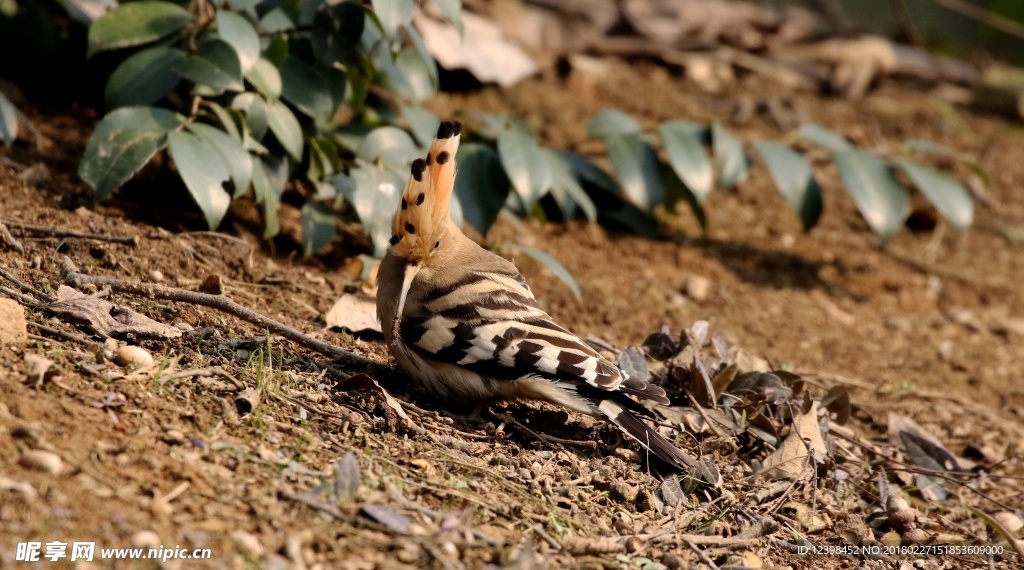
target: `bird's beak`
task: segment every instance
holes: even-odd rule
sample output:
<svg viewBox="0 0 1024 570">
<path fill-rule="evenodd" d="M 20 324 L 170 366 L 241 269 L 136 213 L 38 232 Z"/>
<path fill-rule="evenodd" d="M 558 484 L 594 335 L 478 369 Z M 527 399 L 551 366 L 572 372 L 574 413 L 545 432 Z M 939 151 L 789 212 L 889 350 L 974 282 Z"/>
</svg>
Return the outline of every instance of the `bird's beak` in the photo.
<svg viewBox="0 0 1024 570">
<path fill-rule="evenodd" d="M 399 330 L 406 300 L 412 283 L 421 267 L 421 263 L 409 264 L 405 267 L 403 283 L 399 298 L 397 310 L 392 323 L 392 343 L 398 342 L 399 334 Z"/>
</svg>

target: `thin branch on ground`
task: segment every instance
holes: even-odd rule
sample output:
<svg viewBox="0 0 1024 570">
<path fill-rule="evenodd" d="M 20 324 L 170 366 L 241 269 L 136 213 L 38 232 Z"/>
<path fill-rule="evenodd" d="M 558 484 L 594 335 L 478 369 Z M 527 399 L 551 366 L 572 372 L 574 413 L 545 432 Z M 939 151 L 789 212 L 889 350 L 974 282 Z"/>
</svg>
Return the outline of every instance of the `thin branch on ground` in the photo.
<svg viewBox="0 0 1024 570">
<path fill-rule="evenodd" d="M 27 284 L 24 283 L 3 269 L 0 269 L 0 276 L 9 281 L 18 287 L 20 291 L 26 291 L 34 295 L 38 298 L 47 302 L 54 302 L 56 298 Z"/>
<path fill-rule="evenodd" d="M 25 251 L 24 247 L 9 231 L 3 221 L 0 221 L 0 240 L 20 254 L 24 255 Z"/>
<path fill-rule="evenodd" d="M 76 238 L 130 245 L 137 248 L 141 239 L 137 235 L 128 237 L 88 233 L 48 226 L 42 226 L 22 223 L 10 220 L 0 220 L 0 223 L 5 223 L 11 227 L 16 229 L 20 229 L 27 233 L 36 234 L 36 237 L 71 238 Z"/>
<path fill-rule="evenodd" d="M 515 427 L 528 435 L 537 439 L 551 443 L 578 447 L 592 451 L 597 449 L 597 443 L 593 441 L 579 441 L 560 438 L 537 432 L 524 425 L 510 415 L 489 411 L 494 416 L 504 422 Z"/>
<path fill-rule="evenodd" d="M 922 273 L 934 275 L 956 281 L 970 286 L 979 287 L 983 286 L 984 284 L 969 276 L 947 268 L 939 266 L 920 260 L 901 252 L 899 252 L 890 247 L 883 250 L 884 254 L 894 260 Z"/>
<path fill-rule="evenodd" d="M 222 367 L 213 367 L 194 369 L 176 372 L 169 375 L 160 377 L 159 381 L 162 385 L 172 380 L 185 378 L 202 377 L 219 377 L 223 378 L 233 385 L 237 390 L 244 390 L 246 386 L 244 384 Z"/>
<path fill-rule="evenodd" d="M 61 340 L 69 341 L 89 346 L 97 345 L 98 343 L 84 336 L 54 328 L 49 327 L 32 321 L 28 321 L 27 325 L 36 329 L 50 340 L 55 338 Z"/>
<path fill-rule="evenodd" d="M 699 560 L 708 567 L 716 570 L 718 567 L 695 543 L 687 538 L 681 538 L 681 541 L 696 554 Z"/>
<path fill-rule="evenodd" d="M 298 330 L 247 308 L 222 295 L 209 294 L 175 288 L 157 284 L 134 282 L 108 277 L 86 275 L 79 272 L 71 260 L 65 255 L 62 260 L 65 281 L 71 286 L 80 289 L 89 284 L 99 287 L 108 287 L 114 291 L 136 295 L 153 299 L 162 299 L 209 307 L 231 315 L 250 323 L 264 328 L 273 333 L 327 356 L 344 365 L 374 373 L 391 372 L 391 368 L 381 363 L 344 350 L 305 334 Z"/>
</svg>

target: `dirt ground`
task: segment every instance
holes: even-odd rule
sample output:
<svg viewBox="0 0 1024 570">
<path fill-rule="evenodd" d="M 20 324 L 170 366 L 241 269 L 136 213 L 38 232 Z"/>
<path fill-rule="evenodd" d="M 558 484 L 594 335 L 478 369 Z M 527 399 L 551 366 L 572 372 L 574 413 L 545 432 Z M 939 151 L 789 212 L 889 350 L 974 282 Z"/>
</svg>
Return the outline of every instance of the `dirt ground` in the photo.
<svg viewBox="0 0 1024 570">
<path fill-rule="evenodd" d="M 861 511 L 816 498 L 814 483 L 786 485 L 774 519 L 793 522 L 774 531 L 743 535 L 756 494 L 767 485 L 740 456 L 707 431 L 681 437 L 681 446 L 714 462 L 729 483 L 719 492 L 697 491 L 673 508 L 663 503 L 660 477 L 613 428 L 585 417 L 534 404 L 495 405 L 482 422 L 446 415 L 444 406 L 395 377 L 378 378 L 410 415 L 404 421 L 377 391 L 336 391 L 337 373 L 323 357 L 215 310 L 115 294 L 116 302 L 189 332 L 174 341 L 140 341 L 158 360 L 157 370 L 134 371 L 103 363 L 93 346 L 34 335 L 26 349 L 0 353 L 0 567 L 13 566 L 16 542 L 96 541 L 98 548 L 159 545 L 211 549 L 210 561 L 168 560 L 166 567 L 427 568 L 673 568 L 693 566 L 799 568 L 892 567 L 904 558 L 800 554 L 785 548 L 800 534 L 816 545 L 850 545 L 850 528 L 866 528 L 879 471 L 852 483 Z M 648 128 L 665 119 L 719 120 L 744 141 L 786 136 L 766 114 L 737 125 L 731 111 L 741 102 L 780 98 L 805 120 L 817 122 L 867 146 L 897 145 L 908 138 L 932 139 L 975 157 L 989 177 L 990 205 L 978 204 L 975 227 L 962 236 L 943 226 L 901 232 L 884 252 L 840 187 L 833 167 L 818 168 L 826 195 L 821 225 L 805 234 L 761 166 L 736 191 L 715 193 L 709 202 L 710 238 L 702 240 L 689 214 L 667 220 L 656 241 L 586 225 L 500 222 L 487 239 L 540 247 L 563 262 L 583 290 L 581 303 L 550 273 L 529 259 L 516 260 L 549 313 L 580 336 L 594 335 L 618 347 L 635 346 L 666 324 L 674 334 L 702 319 L 734 345 L 800 375 L 822 391 L 843 385 L 853 400 L 852 433 L 882 446 L 890 413 L 909 415 L 957 455 L 969 456 L 993 476 L 954 487 L 944 501 L 928 501 L 904 485 L 923 528 L 964 536 L 967 544 L 990 544 L 1001 537 L 971 508 L 990 516 L 1024 509 L 1024 380 L 1019 369 L 1024 353 L 1024 258 L 1020 246 L 1024 223 L 1024 135 L 1017 124 L 951 107 L 913 85 L 886 84 L 858 103 L 784 91 L 761 78 L 749 77 L 725 96 L 704 93 L 659 66 L 611 61 L 602 79 L 547 73 L 507 91 L 495 89 L 439 96 L 428 105 L 442 117 L 481 111 L 523 115 L 553 147 L 591 151 L 585 132 L 588 119 L 607 106 L 634 113 Z M 92 115 L 79 109 L 45 110 L 26 108 L 44 140 L 40 151 L 24 141 L 0 153 L 0 219 L 119 236 L 139 236 L 138 246 L 74 238 L 22 237 L 26 254 L 0 248 L 0 269 L 51 294 L 60 282 L 59 257 L 68 255 L 84 273 L 198 289 L 207 275 L 218 275 L 231 298 L 334 345 L 385 362 L 388 354 L 380 342 L 325 330 L 322 316 L 354 282 L 344 268 L 363 243 L 349 225 L 324 255 L 304 261 L 297 250 L 298 210 L 290 204 L 281 212 L 284 233 L 270 245 L 259 242 L 252 205 L 237 202 L 219 234 L 198 231 L 199 214 L 181 210 L 184 194 L 159 181 L 168 174 L 159 165 L 97 207 L 75 172 Z M 239 414 L 231 382 L 222 378 L 166 378 L 174 372 L 216 366 L 262 394 L 254 410 Z M 942 555 L 919 556 L 915 567 L 1013 566 L 1013 558 Z M 32 353 L 52 359 L 57 373 L 38 386 L 26 381 L 25 358 Z M 53 474 L 18 464 L 28 450 L 51 450 L 63 459 Z M 786 497 L 818 514 L 821 524 L 807 524 L 781 506 Z M 362 478 L 353 494 L 351 470 L 335 468 L 350 450 Z M 31 309 L 28 319 L 69 333 L 76 329 Z M 155 562 L 96 561 L 80 567 L 154 567 Z M 687 289 L 694 276 L 708 280 L 706 296 Z"/>
</svg>

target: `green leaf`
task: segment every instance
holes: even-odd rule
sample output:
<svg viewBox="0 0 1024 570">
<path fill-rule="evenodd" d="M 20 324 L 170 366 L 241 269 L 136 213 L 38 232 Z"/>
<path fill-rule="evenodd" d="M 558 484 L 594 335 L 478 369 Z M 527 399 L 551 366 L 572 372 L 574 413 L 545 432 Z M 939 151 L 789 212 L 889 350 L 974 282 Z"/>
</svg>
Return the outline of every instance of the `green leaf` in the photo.
<svg viewBox="0 0 1024 570">
<path fill-rule="evenodd" d="M 174 67 L 175 71 L 187 79 L 197 84 L 207 86 L 217 93 L 227 90 L 236 91 L 243 91 L 241 66 L 239 60 L 238 55 L 230 45 L 220 40 L 211 40 L 200 44 L 195 53 L 178 63 Z"/>
<path fill-rule="evenodd" d="M 711 127 L 713 151 L 716 159 L 717 173 L 721 186 L 727 188 L 735 187 L 748 176 L 749 168 L 749 162 L 741 142 L 730 134 L 718 121 L 713 121 Z"/>
<path fill-rule="evenodd" d="M 12 144 L 17 137 L 18 127 L 18 113 L 16 108 L 2 92 L 0 92 L 0 142 L 8 146 Z"/>
<path fill-rule="evenodd" d="M 307 64 L 295 55 L 289 55 L 280 69 L 282 84 L 282 96 L 295 105 L 297 109 L 315 120 L 318 125 L 326 125 L 330 120 L 334 110 L 334 103 L 330 88 L 322 74 L 315 68 Z"/>
<path fill-rule="evenodd" d="M 405 33 L 413 45 L 416 53 L 420 59 L 421 67 L 426 70 L 430 81 L 429 92 L 436 93 L 439 88 L 439 74 L 436 62 L 430 52 L 422 35 L 411 25 L 404 26 Z"/>
<path fill-rule="evenodd" d="M 614 136 L 638 134 L 642 132 L 642 128 L 638 122 L 632 116 L 617 109 L 607 109 L 601 111 L 593 118 L 588 126 L 587 132 L 588 138 L 609 138 Z"/>
<path fill-rule="evenodd" d="M 308 257 L 318 252 L 332 242 L 335 236 L 336 228 L 336 220 L 332 211 L 318 203 L 311 201 L 305 203 L 302 209 L 302 238 L 304 255 Z"/>
<path fill-rule="evenodd" d="M 573 175 L 573 169 L 566 159 L 561 156 L 558 152 L 550 149 L 543 149 L 552 177 L 552 192 L 559 204 L 567 221 L 571 218 L 577 205 L 582 210 L 584 214 L 591 223 L 596 222 L 597 218 L 596 206 Z M 565 197 L 560 198 L 560 194 Z"/>
<path fill-rule="evenodd" d="M 572 292 L 578 301 L 582 301 L 582 296 L 580 288 L 566 268 L 552 256 L 545 252 L 537 249 L 525 247 L 517 244 L 508 244 L 507 247 L 517 250 L 533 258 L 554 273 Z"/>
<path fill-rule="evenodd" d="M 414 0 L 372 0 L 371 3 L 385 33 L 390 37 L 395 37 L 400 27 L 408 24 L 412 19 L 415 7 Z"/>
<path fill-rule="evenodd" d="M 809 123 L 803 125 L 799 132 L 800 136 L 808 141 L 836 152 L 852 150 L 856 148 L 843 137 L 817 124 Z"/>
<path fill-rule="evenodd" d="M 249 92 L 245 92 L 236 96 L 232 101 L 231 108 L 245 113 L 246 124 L 252 136 L 258 140 L 262 140 L 266 133 L 268 126 L 268 108 L 265 100 L 257 94 Z"/>
<path fill-rule="evenodd" d="M 257 26 L 260 31 L 266 34 L 276 34 L 290 31 L 295 29 L 295 24 L 286 11 L 280 8 L 274 8 L 263 15 Z M 312 2 L 303 2 L 302 5 L 313 4 Z"/>
<path fill-rule="evenodd" d="M 403 105 L 399 107 L 409 126 L 410 130 L 417 142 L 423 146 L 427 146 L 431 144 L 440 123 L 440 119 L 432 113 L 420 106 L 407 105 Z"/>
<path fill-rule="evenodd" d="M 313 25 L 312 40 L 313 52 L 318 61 L 327 65 L 331 65 L 342 59 L 354 48 L 358 45 L 364 31 L 366 14 L 361 5 L 355 2 L 342 2 L 332 6 L 328 6 L 316 12 Z"/>
<path fill-rule="evenodd" d="M 160 46 L 140 51 L 127 58 L 113 71 L 106 84 L 105 97 L 107 107 L 111 109 L 127 106 L 149 105 L 158 101 L 178 85 L 181 78 L 173 69 L 185 59 L 185 52 L 177 48 Z"/>
<path fill-rule="evenodd" d="M 268 60 L 260 58 L 246 76 L 246 78 L 269 102 L 275 102 L 280 98 L 282 91 L 282 82 L 280 71 Z"/>
<path fill-rule="evenodd" d="M 121 4 L 98 19 L 88 29 L 88 39 L 87 58 L 91 58 L 96 52 L 145 44 L 155 41 L 181 30 L 192 20 L 190 13 L 179 5 L 168 2 L 156 1 L 141 1 Z"/>
<path fill-rule="evenodd" d="M 227 166 L 216 149 L 192 133 L 184 131 L 171 131 L 167 136 L 170 154 L 176 165 L 178 172 L 193 198 L 202 211 L 211 230 L 216 229 L 226 213 L 232 199 L 223 187 L 223 182 L 231 177 Z"/>
<path fill-rule="evenodd" d="M 509 190 L 509 182 L 498 155 L 490 146 L 474 143 L 461 144 L 457 154 L 458 174 L 455 179 L 455 193 L 461 202 L 464 220 L 480 234 L 485 235 L 497 218 L 505 203 Z"/>
<path fill-rule="evenodd" d="M 712 190 L 713 184 L 713 170 L 711 162 L 701 142 L 694 134 L 693 124 L 676 121 L 671 121 L 659 124 L 659 131 L 670 165 L 677 175 L 693 193 L 699 203 L 703 203 Z"/>
<path fill-rule="evenodd" d="M 607 139 L 607 153 L 621 184 L 626 199 L 642 210 L 649 213 L 658 205 L 662 203 L 665 195 L 659 168 L 660 163 L 653 148 L 635 135 L 616 135 Z"/>
<path fill-rule="evenodd" d="M 464 36 L 464 26 L 461 18 L 462 0 L 432 0 L 433 4 L 437 7 L 444 17 L 450 21 L 456 28 L 459 32 L 460 36 Z"/>
<path fill-rule="evenodd" d="M 708 231 L 708 221 L 701 201 L 679 177 L 674 169 L 668 165 L 662 164 L 661 169 L 662 180 L 665 188 L 665 205 L 668 212 L 674 213 L 680 200 L 685 201 L 696 218 L 701 228 L 702 234 L 706 235 Z"/>
<path fill-rule="evenodd" d="M 896 162 L 916 186 L 929 200 L 936 208 L 943 217 L 959 230 L 964 230 L 970 227 L 973 221 L 974 206 L 969 194 L 957 181 L 933 169 L 899 157 Z"/>
<path fill-rule="evenodd" d="M 222 9 L 217 11 L 217 30 L 222 40 L 232 46 L 236 52 L 241 65 L 241 73 L 247 73 L 260 57 L 261 48 L 258 34 L 252 24 L 245 18 L 236 12 Z"/>
<path fill-rule="evenodd" d="M 289 54 L 289 48 L 287 36 L 282 33 L 272 35 L 264 52 L 263 57 L 279 68 L 286 60 Z"/>
<path fill-rule="evenodd" d="M 529 212 L 548 190 L 552 184 L 550 169 L 539 144 L 532 134 L 524 128 L 514 124 L 498 135 L 497 147 L 502 164 L 512 185 L 523 204 L 525 210 Z"/>
<path fill-rule="evenodd" d="M 154 154 L 166 146 L 168 133 L 179 126 L 183 120 L 175 113 L 165 109 L 149 107 L 123 107 L 106 115 L 92 133 L 79 167 L 79 176 L 94 189 L 96 200 L 101 199 L 122 185 L 144 166 Z"/>
<path fill-rule="evenodd" d="M 224 130 L 235 140 L 242 141 L 243 137 L 241 133 L 238 129 L 238 125 L 230 113 L 220 105 L 214 102 L 204 100 L 203 105 L 209 108 L 220 123 Z"/>
<path fill-rule="evenodd" d="M 384 126 L 375 129 L 364 137 L 356 152 L 357 157 L 371 163 L 379 160 L 389 164 L 405 166 L 420 156 L 421 152 L 407 132 L 396 127 Z"/>
<path fill-rule="evenodd" d="M 397 171 L 368 164 L 364 164 L 350 172 L 352 184 L 348 184 L 343 180 L 332 180 L 335 187 L 346 193 L 346 197 L 352 204 L 364 228 L 374 245 L 375 256 L 383 257 L 387 250 L 391 233 L 391 220 L 398 203 L 405 184 L 405 177 Z"/>
<path fill-rule="evenodd" d="M 802 156 L 786 146 L 770 141 L 762 141 L 753 144 L 755 148 L 767 164 L 777 188 L 783 195 L 800 218 L 805 232 L 813 227 L 820 217 L 823 205 L 821 189 L 810 166 Z"/>
<path fill-rule="evenodd" d="M 290 109 L 283 102 L 267 103 L 267 121 L 268 127 L 291 157 L 297 161 L 301 161 L 304 143 L 302 129 L 297 119 Z"/>
<path fill-rule="evenodd" d="M 208 145 L 216 150 L 227 167 L 234 185 L 234 197 L 242 196 L 249 187 L 252 177 L 252 164 L 249 154 L 238 140 L 218 129 L 207 124 L 192 122 L 187 128 Z"/>
<path fill-rule="evenodd" d="M 264 239 L 268 239 L 276 235 L 280 230 L 278 211 L 280 196 L 283 192 L 283 187 L 280 192 L 274 188 L 261 160 L 257 156 L 249 154 L 252 167 L 252 185 L 254 192 L 254 200 L 257 204 L 262 206 L 264 217 Z"/>
<path fill-rule="evenodd" d="M 874 154 L 859 150 L 837 152 L 835 159 L 839 174 L 851 197 L 857 205 L 868 224 L 881 239 L 883 244 L 887 243 L 903 225 L 910 211 L 910 203 L 908 191 L 895 179 L 883 160 Z"/>
<path fill-rule="evenodd" d="M 624 199 L 619 184 L 607 173 L 584 156 L 574 152 L 562 151 L 558 154 L 571 166 L 573 175 L 588 192 L 588 196 L 592 197 L 597 211 L 598 221 L 605 225 L 616 225 L 627 229 L 639 235 L 652 238 L 656 236 L 657 223 L 651 216 Z"/>
</svg>

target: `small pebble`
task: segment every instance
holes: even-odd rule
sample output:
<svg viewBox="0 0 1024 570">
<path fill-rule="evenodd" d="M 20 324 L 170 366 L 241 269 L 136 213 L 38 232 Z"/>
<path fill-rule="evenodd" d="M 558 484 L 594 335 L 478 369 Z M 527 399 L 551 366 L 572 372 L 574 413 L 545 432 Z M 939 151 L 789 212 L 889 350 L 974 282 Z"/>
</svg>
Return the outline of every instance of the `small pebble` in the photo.
<svg viewBox="0 0 1024 570">
<path fill-rule="evenodd" d="M 55 453 L 43 450 L 31 450 L 24 453 L 19 459 L 18 463 L 23 467 L 56 475 L 60 473 L 63 469 L 63 463 L 61 458 Z"/>
<path fill-rule="evenodd" d="M 141 530 L 132 535 L 130 542 L 136 548 L 156 548 L 160 547 L 162 543 L 161 539 L 157 533 L 151 530 Z"/>
<path fill-rule="evenodd" d="M 114 360 L 118 365 L 123 366 L 133 365 L 139 368 L 151 366 L 155 361 L 148 351 L 140 347 L 134 346 L 122 346 L 114 352 Z"/>
<path fill-rule="evenodd" d="M 256 536 L 248 532 L 240 530 L 235 530 L 230 533 L 232 539 L 238 548 L 243 554 L 252 559 L 257 559 L 262 557 L 265 551 L 264 547 Z"/>
<path fill-rule="evenodd" d="M 149 280 L 154 283 L 160 283 L 164 281 L 164 274 L 159 270 L 151 270 L 148 275 Z"/>
<path fill-rule="evenodd" d="M 179 445 L 183 443 L 185 439 L 184 434 L 180 431 L 176 429 L 169 429 L 163 434 L 162 440 L 166 443 L 173 445 Z"/>
<path fill-rule="evenodd" d="M 709 278 L 693 275 L 688 277 L 685 286 L 685 292 L 688 297 L 697 301 L 702 301 L 707 299 L 711 284 Z"/>
</svg>

